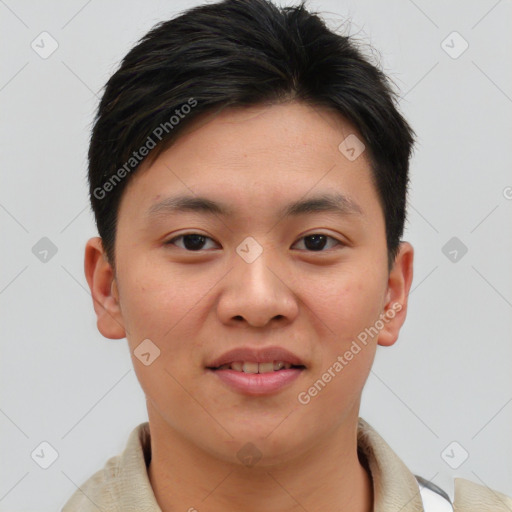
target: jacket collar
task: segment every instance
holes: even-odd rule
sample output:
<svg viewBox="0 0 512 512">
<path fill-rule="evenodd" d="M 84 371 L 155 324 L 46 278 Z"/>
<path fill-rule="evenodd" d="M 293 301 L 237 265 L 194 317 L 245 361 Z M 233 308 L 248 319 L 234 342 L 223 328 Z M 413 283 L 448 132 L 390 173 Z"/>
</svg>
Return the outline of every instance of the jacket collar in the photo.
<svg viewBox="0 0 512 512">
<path fill-rule="evenodd" d="M 422 498 L 416 478 L 386 442 L 370 424 L 360 417 L 358 424 L 357 436 L 358 440 L 358 450 L 363 453 L 367 461 L 373 482 L 374 500 L 374 512 L 389 512 L 393 511 L 408 512 L 423 512 Z"/>
<path fill-rule="evenodd" d="M 371 425 L 363 419 L 359 418 L 357 433 L 358 445 L 358 450 L 363 457 L 371 473 L 374 493 L 374 512 L 423 512 L 423 506 L 418 484 L 415 477 L 390 447 Z M 139 424 L 131 433 L 125 449 L 119 457 L 118 470 L 118 476 L 115 480 L 113 503 L 117 499 L 122 503 L 137 503 L 139 510 L 145 510 L 153 512 L 161 512 L 153 492 L 149 479 L 147 468 L 151 459 L 151 451 L 149 422 Z"/>
</svg>

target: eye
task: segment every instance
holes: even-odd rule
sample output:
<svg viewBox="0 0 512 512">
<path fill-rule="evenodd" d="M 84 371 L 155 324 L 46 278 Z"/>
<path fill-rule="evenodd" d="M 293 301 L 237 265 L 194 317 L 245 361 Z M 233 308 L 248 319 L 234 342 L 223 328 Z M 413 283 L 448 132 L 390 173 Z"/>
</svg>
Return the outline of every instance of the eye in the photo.
<svg viewBox="0 0 512 512">
<path fill-rule="evenodd" d="M 190 251 L 197 251 L 203 249 L 204 242 L 206 239 L 213 240 L 209 237 L 198 233 L 189 233 L 187 234 L 181 235 L 167 241 L 164 245 L 176 245 L 173 243 L 177 240 L 183 239 L 185 247 L 180 247 Z"/>
<path fill-rule="evenodd" d="M 182 239 L 184 246 L 177 246 L 188 251 L 196 252 L 204 249 L 205 240 L 213 240 L 213 239 L 205 235 L 198 233 L 188 233 L 173 238 L 166 242 L 165 245 L 176 245 L 175 242 Z M 331 236 L 319 233 L 308 235 L 299 239 L 299 241 L 304 240 L 306 249 L 308 249 L 313 252 L 325 252 L 323 250 L 327 244 L 328 240 L 334 241 L 337 245 L 344 246 L 342 242 Z"/>
<path fill-rule="evenodd" d="M 322 250 L 326 244 L 328 239 L 337 243 L 337 245 L 344 246 L 345 244 L 335 238 L 331 237 L 331 236 L 319 233 L 309 235 L 305 236 L 300 239 L 305 241 L 305 246 L 310 249 L 314 252 L 326 252 Z"/>
</svg>

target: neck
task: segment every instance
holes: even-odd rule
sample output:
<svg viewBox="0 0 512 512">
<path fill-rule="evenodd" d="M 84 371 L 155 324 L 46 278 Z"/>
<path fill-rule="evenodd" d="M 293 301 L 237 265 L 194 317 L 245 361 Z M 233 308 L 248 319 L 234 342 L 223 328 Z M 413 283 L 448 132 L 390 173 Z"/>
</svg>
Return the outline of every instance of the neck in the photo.
<svg viewBox="0 0 512 512">
<path fill-rule="evenodd" d="M 327 512 L 350 510 L 354 512 L 371 512 L 373 508 L 373 486 L 371 478 L 359 459 L 357 451 L 357 414 L 347 418 L 331 435 L 323 439 L 312 448 L 298 456 L 275 465 L 264 465 L 260 462 L 251 467 L 233 463 L 213 456 L 191 442 L 173 429 L 153 412 L 149 410 L 152 458 L 147 472 L 157 501 L 163 512 L 178 510 L 190 511 L 207 509 L 211 512 L 232 512 L 243 510 L 250 512 L 265 510 L 269 512 L 300 512 L 316 510 Z"/>
</svg>

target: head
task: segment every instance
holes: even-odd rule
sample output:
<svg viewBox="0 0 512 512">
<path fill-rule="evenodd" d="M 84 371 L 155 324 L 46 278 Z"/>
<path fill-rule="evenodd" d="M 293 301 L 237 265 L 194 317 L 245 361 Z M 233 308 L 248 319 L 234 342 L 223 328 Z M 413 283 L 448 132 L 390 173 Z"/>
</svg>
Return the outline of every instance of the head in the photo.
<svg viewBox="0 0 512 512">
<path fill-rule="evenodd" d="M 395 94 L 384 74 L 367 60 L 351 38 L 331 32 L 320 18 L 303 7 L 279 8 L 264 0 L 228 0 L 198 7 L 156 26 L 129 52 L 106 85 L 94 125 L 89 152 L 90 198 L 100 236 L 87 242 L 84 268 L 92 291 L 100 333 L 111 339 L 127 338 L 137 376 L 146 395 L 150 417 L 212 454 L 230 461 L 245 441 L 259 441 L 268 463 L 312 446 L 346 420 L 357 418 L 360 397 L 378 344 L 388 346 L 395 342 L 406 315 L 407 297 L 412 279 L 413 247 L 401 240 L 405 220 L 409 161 L 414 133 L 398 111 Z M 239 346 L 253 348 L 282 347 L 294 353 L 305 366 L 296 379 L 277 393 L 250 396 L 233 391 L 208 366 L 220 355 Z M 267 433 L 293 409 L 293 414 L 271 436 Z M 138 347 L 151 354 L 143 364 Z M 167 199 L 188 196 L 185 201 Z"/>
</svg>

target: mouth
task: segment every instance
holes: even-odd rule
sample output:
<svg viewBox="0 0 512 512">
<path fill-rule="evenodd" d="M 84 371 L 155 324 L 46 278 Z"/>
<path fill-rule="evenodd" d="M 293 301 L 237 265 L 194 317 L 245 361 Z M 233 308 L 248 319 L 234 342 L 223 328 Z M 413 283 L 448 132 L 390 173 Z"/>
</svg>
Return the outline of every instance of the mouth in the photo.
<svg viewBox="0 0 512 512">
<path fill-rule="evenodd" d="M 247 395 L 265 395 L 275 393 L 290 386 L 296 379 L 302 375 L 306 368 L 301 359 L 291 352 L 283 347 L 274 346 L 258 347 L 245 346 L 230 350 L 207 364 L 207 373 L 223 385 L 232 391 Z"/>
<path fill-rule="evenodd" d="M 233 361 L 217 366 L 207 367 L 208 373 L 220 382 L 222 385 L 230 390 L 243 395 L 258 396 L 274 394 L 290 386 L 295 380 L 301 376 L 306 369 L 305 365 L 293 364 L 287 361 L 274 360 L 274 361 L 259 362 L 253 361 Z"/>
<path fill-rule="evenodd" d="M 222 370 L 230 370 L 241 373 L 250 374 L 259 374 L 272 373 L 291 369 L 300 370 L 306 369 L 304 365 L 295 365 L 289 362 L 283 361 L 258 362 L 246 361 L 234 361 L 229 363 L 223 364 L 217 367 L 207 367 L 207 369 L 215 371 Z"/>
</svg>

